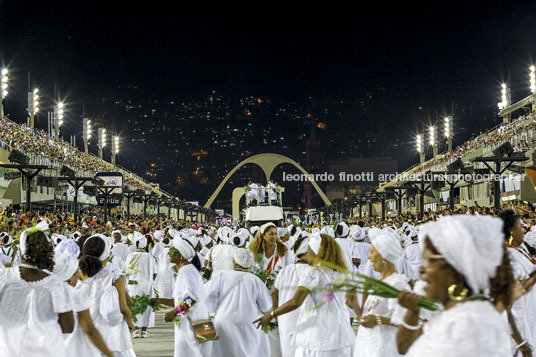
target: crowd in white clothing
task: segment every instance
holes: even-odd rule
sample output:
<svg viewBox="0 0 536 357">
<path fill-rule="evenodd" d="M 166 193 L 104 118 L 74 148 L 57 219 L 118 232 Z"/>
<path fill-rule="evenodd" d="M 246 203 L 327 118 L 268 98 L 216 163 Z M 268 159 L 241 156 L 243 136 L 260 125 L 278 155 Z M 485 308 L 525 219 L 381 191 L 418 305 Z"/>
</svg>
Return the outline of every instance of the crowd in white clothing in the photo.
<svg viewBox="0 0 536 357">
<path fill-rule="evenodd" d="M 272 223 L 250 228 L 215 227 L 211 225 L 188 226 L 167 222 L 167 226 L 150 226 L 143 231 L 134 225 L 98 233 L 52 233 L 46 219 L 22 231 L 17 241 L 4 231 L 0 236 L 4 264 L 0 264 L 0 356 L 135 356 L 131 338 L 149 338 L 156 314 L 150 306 L 169 306 L 164 319 L 175 326 L 175 356 L 467 356 L 504 356 L 516 353 L 529 357 L 536 338 L 531 322 L 535 307 L 532 289 L 536 259 L 530 252 L 536 240 L 536 231 L 527 230 L 522 220 L 510 211 L 504 211 L 500 218 L 488 216 L 456 215 L 421 224 L 404 221 L 392 226 L 369 227 L 363 222 L 349 225 L 343 222 L 334 225 L 277 227 Z M 358 274 L 374 278 L 400 291 L 397 297 L 377 296 L 372 289 L 361 294 L 332 288 L 342 279 L 362 279 Z M 133 316 L 129 307 L 134 299 L 143 295 L 151 302 L 145 311 Z M 195 328 L 200 321 L 215 328 L 218 338 L 208 338 Z M 423 296 L 438 303 L 439 311 L 423 309 L 421 302 Z"/>
</svg>

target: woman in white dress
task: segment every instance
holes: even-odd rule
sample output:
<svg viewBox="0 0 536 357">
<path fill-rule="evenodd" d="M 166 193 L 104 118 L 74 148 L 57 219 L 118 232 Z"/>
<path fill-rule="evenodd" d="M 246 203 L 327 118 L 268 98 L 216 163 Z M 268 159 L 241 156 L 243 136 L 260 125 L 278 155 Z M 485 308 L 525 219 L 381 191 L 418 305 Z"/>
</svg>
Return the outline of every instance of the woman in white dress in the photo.
<svg viewBox="0 0 536 357">
<path fill-rule="evenodd" d="M 126 259 L 126 263 L 129 267 L 133 268 L 136 272 L 128 275 L 129 281 L 136 281 L 137 283 L 133 285 L 128 285 L 128 290 L 129 296 L 139 296 L 146 295 L 150 297 L 154 296 L 153 288 L 156 275 L 156 265 L 153 257 L 147 250 L 147 238 L 136 232 L 135 235 L 135 244 L 137 251 L 129 254 Z M 146 338 L 150 336 L 147 332 L 147 327 L 151 325 L 151 320 L 152 308 L 148 307 L 146 311 L 142 314 L 136 315 L 136 329 L 133 334 L 133 338 Z"/>
<path fill-rule="evenodd" d="M 111 255 L 111 244 L 107 237 L 100 234 L 95 234 L 79 242 L 82 246 L 79 266 L 81 273 L 81 280 L 77 287 L 89 301 L 91 305 L 90 310 L 91 317 L 96 327 L 100 332 L 106 344 L 115 357 L 134 357 L 135 353 L 133 349 L 129 331 L 133 331 L 135 327 L 132 322 L 131 314 L 127 304 L 126 293 L 126 284 L 124 276 L 119 273 L 106 268 L 106 266 Z M 117 290 L 117 296 L 120 313 L 123 317 L 118 321 L 111 321 L 101 314 L 103 303 L 102 298 L 105 293 L 114 288 Z"/>
<path fill-rule="evenodd" d="M 296 348 L 296 357 L 348 357 L 352 355 L 353 345 L 355 336 L 350 323 L 350 316 L 345 304 L 345 297 L 343 292 L 328 293 L 313 288 L 327 286 L 332 282 L 343 277 L 342 273 L 312 263 L 299 277 L 298 288 L 292 299 L 255 321 L 260 326 L 265 327 L 272 319 L 300 308 L 299 317 L 296 326 L 295 344 Z M 343 255 L 339 246 L 333 238 L 324 234 L 315 233 L 311 237 L 309 243 L 309 256 L 332 264 L 341 267 L 341 271 L 346 269 Z"/>
<path fill-rule="evenodd" d="M 503 232 L 514 276 L 524 280 L 528 279 L 531 274 L 536 270 L 536 259 L 523 245 L 525 231 L 523 225 L 522 216 L 516 216 L 513 210 L 505 210 L 498 215 L 504 220 Z M 513 331 L 512 338 L 512 354 L 514 354 L 517 346 L 526 341 L 526 343 L 521 347 L 521 351 L 524 356 L 530 356 L 530 346 L 536 347 L 536 332 L 533 325 L 536 317 L 536 290 L 532 289 L 522 296 L 521 298 L 514 302 L 511 308 L 507 313 Z M 534 234 L 534 232 L 530 232 L 527 234 Z"/>
<path fill-rule="evenodd" d="M 261 265 L 264 271 L 269 274 L 273 274 L 271 280 L 273 282 L 281 270 L 287 265 L 294 263 L 294 255 L 289 253 L 288 249 L 284 243 L 280 240 L 277 227 L 272 223 L 267 223 L 261 226 L 254 239 L 248 247 L 253 253 L 257 264 Z M 269 332 L 270 349 L 272 357 L 278 357 L 282 355 L 279 331 L 278 327 Z M 272 294 L 273 286 L 270 291 Z"/>
<path fill-rule="evenodd" d="M 43 231 L 46 227 L 41 226 L 28 229 L 21 233 L 20 242 L 20 250 L 22 261 L 19 266 L 0 270 L 0 356 L 25 356 L 60 357 L 66 356 L 63 333 L 73 333 L 74 323 L 73 311 L 80 311 L 87 308 L 87 304 L 73 290 L 68 284 L 59 280 L 57 276 L 49 273 L 53 268 L 54 264 L 53 260 L 54 252 L 52 244 Z"/>
<path fill-rule="evenodd" d="M 236 248 L 234 257 L 235 271 L 222 271 L 205 285 L 207 292 L 207 302 L 209 309 L 215 313 L 214 323 L 220 339 L 214 342 L 212 356 L 221 356 L 246 357 L 252 356 L 267 357 L 271 354 L 267 335 L 263 331 L 256 329 L 251 322 L 261 314 L 271 309 L 271 303 L 267 288 L 259 278 L 248 272 L 249 267 L 253 264 L 254 260 L 251 251 L 241 248 Z"/>
<path fill-rule="evenodd" d="M 170 239 L 167 237 L 162 240 L 163 247 L 157 259 L 157 270 L 156 285 L 156 289 L 159 293 L 159 297 L 169 299 L 173 299 L 173 292 L 175 281 L 174 276 L 175 272 L 173 268 L 175 264 L 171 264 L 169 255 L 170 245 Z"/>
<path fill-rule="evenodd" d="M 403 291 L 398 296 L 399 303 L 408 308 L 398 335 L 399 341 L 403 336 L 404 351 L 410 345 L 406 357 L 445 357 L 449 356 L 466 357 L 478 356 L 497 357 L 511 356 L 510 345 L 510 329 L 506 320 L 501 316 L 496 307 L 500 304 L 510 307 L 513 279 L 508 258 L 504 248 L 501 220 L 490 216 L 455 215 L 444 217 L 436 222 L 427 223 L 421 226 L 419 232 L 419 242 L 423 254 L 421 279 L 428 284 L 425 288 L 426 298 L 440 302 L 445 309 L 434 319 L 423 326 L 419 319 L 419 295 Z"/>
<path fill-rule="evenodd" d="M 275 309 L 280 305 L 284 304 L 293 298 L 297 290 L 299 282 L 299 278 L 309 267 L 305 257 L 309 250 L 309 240 L 307 232 L 303 232 L 297 236 L 293 236 L 289 241 L 289 247 L 294 250 L 297 260 L 295 264 L 288 265 L 282 269 L 276 278 L 272 295 L 273 308 Z M 293 311 L 278 317 L 278 326 L 280 334 L 281 351 L 283 357 L 295 357 L 295 347 L 293 344 L 293 340 L 296 333 L 296 324 L 300 313 L 299 309 Z"/>
<path fill-rule="evenodd" d="M 401 309 L 396 299 L 389 299 L 377 296 L 366 296 L 362 312 L 356 295 L 347 295 L 347 305 L 354 309 L 356 315 L 361 317 L 355 344 L 354 357 L 370 357 L 399 356 L 395 340 L 397 328 L 391 320 L 395 312 Z M 372 241 L 368 258 L 374 270 L 380 274 L 379 280 L 399 289 L 411 290 L 406 277 L 398 272 L 397 268 L 404 252 L 397 235 L 391 230 L 384 230 L 374 229 L 369 232 Z"/>
<path fill-rule="evenodd" d="M 169 250 L 170 261 L 178 267 L 178 272 L 173 293 L 173 299 L 153 298 L 152 300 L 158 303 L 175 308 L 165 314 L 165 321 L 170 322 L 174 321 L 178 314 L 177 306 L 186 301 L 190 306 L 187 317 L 182 317 L 179 323 L 175 325 L 175 346 L 174 357 L 206 357 L 211 355 L 211 342 L 199 343 L 196 338 L 189 319 L 193 321 L 210 318 L 206 304 L 206 293 L 200 273 L 200 267 L 198 258 L 191 244 L 179 236 L 176 236 L 173 240 L 173 248 Z"/>
<path fill-rule="evenodd" d="M 86 302 L 85 310 L 75 311 L 75 324 L 74 331 L 70 334 L 64 334 L 65 342 L 65 350 L 67 356 L 87 357 L 101 357 L 103 353 L 106 357 L 113 357 L 113 355 L 106 345 L 101 335 L 93 323 L 89 310 L 90 304 L 80 290 L 74 289 L 75 292 L 81 295 L 79 299 Z M 74 287 L 78 281 L 78 257 L 80 253 L 80 249 L 74 240 L 68 239 L 63 241 L 55 248 L 54 267 L 53 273 L 57 276 L 59 280 L 67 282 Z"/>
</svg>

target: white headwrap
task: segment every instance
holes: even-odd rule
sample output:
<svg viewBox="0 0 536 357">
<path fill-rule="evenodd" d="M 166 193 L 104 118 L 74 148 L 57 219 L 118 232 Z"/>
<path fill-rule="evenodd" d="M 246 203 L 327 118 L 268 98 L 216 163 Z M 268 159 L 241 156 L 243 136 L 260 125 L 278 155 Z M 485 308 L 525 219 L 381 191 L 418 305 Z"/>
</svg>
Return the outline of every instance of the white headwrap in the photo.
<svg viewBox="0 0 536 357">
<path fill-rule="evenodd" d="M 424 224 L 419 228 L 419 242 L 421 251 L 424 251 L 425 237 L 429 238 L 432 244 L 445 259 L 451 267 L 464 276 L 466 282 L 474 294 L 485 293 L 490 285 L 490 278 L 495 277 L 497 267 L 501 264 L 503 256 L 504 235 L 502 229 L 504 223 L 501 219 L 488 216 L 475 216 L 463 215 L 445 216 L 437 221 Z"/>
<path fill-rule="evenodd" d="M 254 259 L 253 254 L 249 249 L 241 248 L 236 248 L 234 252 L 234 261 L 239 265 L 244 268 L 248 268 L 252 266 L 254 263 Z"/>
<path fill-rule="evenodd" d="M 65 252 L 67 252 L 73 255 L 77 258 L 78 258 L 80 254 L 80 250 L 79 246 L 74 240 L 70 239 L 63 241 L 55 247 L 55 253 L 56 255 L 60 255 L 64 253 Z"/>
<path fill-rule="evenodd" d="M 320 233 L 315 233 L 311 235 L 311 236 L 308 243 L 312 251 L 316 254 L 318 254 L 321 245 L 322 239 Z"/>
<path fill-rule="evenodd" d="M 356 241 L 360 241 L 365 239 L 366 237 L 366 235 L 363 229 L 358 225 L 352 225 L 350 228 L 350 234 L 352 239 Z"/>
<path fill-rule="evenodd" d="M 404 252 L 403 248 L 401 247 L 400 242 L 398 236 L 392 229 L 387 228 L 382 230 L 378 229 L 372 229 L 368 232 L 371 239 L 371 243 L 376 249 L 382 257 L 396 266 L 397 266 Z"/>
<path fill-rule="evenodd" d="M 349 229 L 348 225 L 344 222 L 342 222 L 338 224 L 338 226 L 342 226 L 342 232 L 340 236 L 341 238 L 345 238 L 347 237 L 349 233 Z"/>
<path fill-rule="evenodd" d="M 267 230 L 268 228 L 273 227 L 277 229 L 276 225 L 274 223 L 270 222 L 264 224 L 259 228 L 259 232 L 261 235 L 264 234 Z"/>
<path fill-rule="evenodd" d="M 285 236 L 288 232 L 287 228 L 283 227 L 279 227 L 278 229 L 277 227 L 278 236 L 281 238 Z"/>
<path fill-rule="evenodd" d="M 532 231 L 527 232 L 524 237 L 524 242 L 528 244 L 530 247 L 535 248 L 536 248 L 536 231 L 530 230 Z"/>
<path fill-rule="evenodd" d="M 203 246 L 205 247 L 209 244 L 211 243 L 212 239 L 209 235 L 204 235 L 201 241 Z"/>
<path fill-rule="evenodd" d="M 332 227 L 330 226 L 325 226 L 320 230 L 320 234 L 325 234 L 333 238 L 335 238 L 335 233 Z"/>
<path fill-rule="evenodd" d="M 67 250 L 63 252 L 55 255 L 54 258 L 55 265 L 54 266 L 53 272 L 61 281 L 65 281 L 71 278 L 78 268 L 78 261 L 77 256 L 72 254 Z"/>
<path fill-rule="evenodd" d="M 302 255 L 307 253 L 309 249 L 309 243 L 310 239 L 308 236 L 301 241 L 299 246 L 295 251 L 295 255 L 298 256 Z"/>
<path fill-rule="evenodd" d="M 163 240 L 164 236 L 164 232 L 162 230 L 158 230 L 154 232 L 153 236 L 157 242 L 158 241 L 161 242 Z"/>
<path fill-rule="evenodd" d="M 259 230 L 259 226 L 252 226 L 250 229 L 251 234 L 254 235 L 255 235 L 255 233 Z"/>
<path fill-rule="evenodd" d="M 173 239 L 173 244 L 174 248 L 178 250 L 182 257 L 188 261 L 189 261 L 194 258 L 195 254 L 195 252 L 191 245 L 181 237 L 177 236 L 177 237 Z"/>
<path fill-rule="evenodd" d="M 26 252 L 26 245 L 27 235 L 39 231 L 44 232 L 49 229 L 48 223 L 44 220 L 39 222 L 36 226 L 26 229 L 20 234 L 20 242 L 19 240 L 21 256 L 24 257 L 24 256 Z M 46 233 L 45 234 L 50 243 L 50 239 Z"/>
<path fill-rule="evenodd" d="M 101 255 L 98 257 L 99 261 L 103 261 L 107 259 L 110 256 L 111 252 L 111 245 L 107 237 L 102 234 L 97 234 L 92 235 L 85 240 L 84 245 L 85 246 L 90 239 L 94 238 L 98 238 L 102 240 L 104 242 L 105 246 L 103 251 Z"/>
</svg>

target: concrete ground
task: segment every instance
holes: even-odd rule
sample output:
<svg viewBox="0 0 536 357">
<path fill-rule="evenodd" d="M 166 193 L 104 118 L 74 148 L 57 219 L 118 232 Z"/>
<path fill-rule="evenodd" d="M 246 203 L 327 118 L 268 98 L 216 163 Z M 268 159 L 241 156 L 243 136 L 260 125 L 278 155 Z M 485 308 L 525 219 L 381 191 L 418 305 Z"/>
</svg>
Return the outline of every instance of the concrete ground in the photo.
<svg viewBox="0 0 536 357">
<path fill-rule="evenodd" d="M 155 320 L 155 327 L 147 330 L 151 337 L 147 338 L 143 338 L 132 339 L 135 352 L 137 357 L 173 357 L 174 351 L 174 323 L 165 323 L 163 319 L 165 313 L 168 309 L 166 308 L 156 313 Z"/>
</svg>

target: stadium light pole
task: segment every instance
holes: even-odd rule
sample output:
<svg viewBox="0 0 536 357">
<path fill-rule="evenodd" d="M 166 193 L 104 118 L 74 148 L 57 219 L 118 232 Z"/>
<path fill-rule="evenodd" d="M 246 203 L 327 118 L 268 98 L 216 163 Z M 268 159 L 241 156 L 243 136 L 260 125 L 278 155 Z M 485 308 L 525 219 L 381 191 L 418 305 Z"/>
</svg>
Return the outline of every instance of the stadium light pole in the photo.
<svg viewBox="0 0 536 357">
<path fill-rule="evenodd" d="M 7 68 L 3 68 L 1 72 L 1 79 L 0 100 L 0 117 L 3 121 L 4 117 L 4 111 L 3 102 L 6 97 L 7 97 L 8 93 L 8 88 L 9 84 L 8 83 L 9 81 L 8 72 Z"/>
<path fill-rule="evenodd" d="M 106 129 L 104 128 L 98 128 L 98 145 L 99 151 L 98 153 L 101 160 L 103 159 L 103 152 L 104 148 L 106 145 Z"/>
<path fill-rule="evenodd" d="M 429 129 L 429 142 L 432 147 L 433 151 L 433 157 L 435 158 L 437 155 L 437 148 L 436 131 L 434 126 L 430 126 Z"/>
<path fill-rule="evenodd" d="M 421 134 L 417 134 L 416 137 L 416 149 L 419 154 L 420 159 L 420 163 L 421 165 L 424 161 L 423 142 Z"/>
<path fill-rule="evenodd" d="M 28 105 L 29 121 L 28 123 L 30 128 L 34 128 L 35 121 L 35 117 L 39 111 L 39 90 L 40 89 L 36 88 L 34 90 L 28 93 Z"/>
<path fill-rule="evenodd" d="M 115 166 L 116 164 L 116 157 L 119 152 L 120 144 L 120 140 L 119 136 L 115 136 L 113 137 L 112 146 L 112 155 L 111 160 L 113 165 Z"/>
<path fill-rule="evenodd" d="M 92 134 L 91 122 L 92 121 L 87 118 L 83 118 L 83 134 L 84 150 L 87 155 L 89 151 L 88 147 Z"/>
<path fill-rule="evenodd" d="M 448 116 L 444 118 L 444 134 L 447 140 L 448 146 L 448 153 L 451 154 L 452 152 L 452 147 L 453 127 L 453 118 L 452 116 Z"/>
<path fill-rule="evenodd" d="M 502 83 L 501 86 L 501 102 L 498 103 L 498 106 L 499 110 L 502 110 L 509 106 L 511 102 L 509 101 L 511 100 L 510 91 L 506 84 L 507 83 Z M 507 123 L 510 119 L 510 114 L 509 114 L 503 118 L 503 121 Z"/>
<path fill-rule="evenodd" d="M 531 65 L 529 69 L 530 71 L 529 75 L 530 81 L 530 90 L 532 94 L 535 94 L 536 92 L 536 67 L 533 65 Z M 536 111 L 536 103 L 534 100 L 532 103 L 532 110 L 533 112 Z"/>
<path fill-rule="evenodd" d="M 60 127 L 62 126 L 64 117 L 64 103 L 62 102 L 58 102 L 54 105 L 53 118 L 53 134 L 55 138 L 59 138 L 60 136 Z"/>
</svg>

